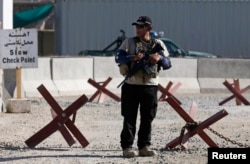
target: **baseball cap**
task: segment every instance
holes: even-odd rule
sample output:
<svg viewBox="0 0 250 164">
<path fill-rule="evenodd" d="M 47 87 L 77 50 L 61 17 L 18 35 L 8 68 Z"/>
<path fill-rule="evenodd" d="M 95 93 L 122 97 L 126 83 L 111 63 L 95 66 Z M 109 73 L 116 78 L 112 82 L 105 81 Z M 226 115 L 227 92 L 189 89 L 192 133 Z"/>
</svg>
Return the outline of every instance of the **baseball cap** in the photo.
<svg viewBox="0 0 250 164">
<path fill-rule="evenodd" d="M 132 23 L 132 25 L 151 25 L 152 23 L 151 19 L 147 16 L 140 16 L 137 20 L 137 21 Z"/>
</svg>

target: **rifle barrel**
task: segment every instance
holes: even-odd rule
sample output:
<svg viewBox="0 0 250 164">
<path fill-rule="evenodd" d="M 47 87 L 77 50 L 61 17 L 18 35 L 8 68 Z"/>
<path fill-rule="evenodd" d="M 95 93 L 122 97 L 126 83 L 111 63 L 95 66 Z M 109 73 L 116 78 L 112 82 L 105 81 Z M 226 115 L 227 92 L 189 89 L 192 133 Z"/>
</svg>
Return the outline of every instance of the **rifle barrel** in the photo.
<svg viewBox="0 0 250 164">
<path fill-rule="evenodd" d="M 124 85 L 124 83 L 126 79 L 125 79 L 116 87 L 119 88 L 123 83 Z"/>
</svg>

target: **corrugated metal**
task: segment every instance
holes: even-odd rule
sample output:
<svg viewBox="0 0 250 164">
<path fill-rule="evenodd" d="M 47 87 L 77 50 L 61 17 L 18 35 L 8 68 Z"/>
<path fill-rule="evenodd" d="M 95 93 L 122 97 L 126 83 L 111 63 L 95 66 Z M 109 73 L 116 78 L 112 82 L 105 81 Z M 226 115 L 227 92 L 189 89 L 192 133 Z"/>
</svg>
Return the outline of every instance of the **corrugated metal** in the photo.
<svg viewBox="0 0 250 164">
<path fill-rule="evenodd" d="M 250 15 L 250 1 L 246 0 L 182 0 L 69 0 L 56 2 L 56 45 L 57 53 L 61 55 L 77 55 L 81 50 L 90 49 L 95 49 L 99 50 L 103 49 L 116 39 L 122 33 L 118 32 L 122 29 L 126 31 L 127 36 L 134 36 L 134 29 L 131 25 L 131 22 L 135 21 L 139 15 L 147 15 L 151 17 L 153 21 L 154 30 L 159 31 L 164 31 L 166 37 L 171 38 L 184 48 L 190 50 L 205 51 L 226 57 L 239 57 L 250 58 L 250 47 L 249 32 L 250 22 L 248 18 Z"/>
</svg>

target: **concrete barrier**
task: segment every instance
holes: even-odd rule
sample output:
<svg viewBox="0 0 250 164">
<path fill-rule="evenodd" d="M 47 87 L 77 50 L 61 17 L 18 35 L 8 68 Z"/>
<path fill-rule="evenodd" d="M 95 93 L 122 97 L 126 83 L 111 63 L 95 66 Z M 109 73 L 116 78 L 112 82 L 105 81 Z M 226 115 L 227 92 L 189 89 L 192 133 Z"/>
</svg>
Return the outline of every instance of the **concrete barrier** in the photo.
<svg viewBox="0 0 250 164">
<path fill-rule="evenodd" d="M 166 87 L 166 86 L 170 80 L 171 81 L 175 84 L 179 82 L 182 84 L 178 89 L 176 92 L 177 93 L 199 93 L 200 91 L 200 87 L 197 78 L 197 68 L 198 70 L 197 63 L 197 59 L 185 58 L 171 58 L 172 66 L 173 67 L 168 70 L 161 70 L 160 75 L 159 82 L 162 86 Z"/>
<path fill-rule="evenodd" d="M 1 110 L 0 111 L 4 112 L 3 111 L 4 103 L 3 102 L 4 98 L 3 97 L 3 91 L 4 87 L 2 86 L 4 86 L 3 81 L 3 71 L 4 70 L 0 69 L 0 106 Z"/>
<path fill-rule="evenodd" d="M 173 67 L 171 69 L 167 70 L 161 70 L 160 75 L 159 81 L 161 85 L 165 86 L 167 85 L 170 80 L 174 83 L 181 82 L 182 84 L 176 93 L 198 93 L 201 91 L 200 90 L 197 78 L 197 59 L 178 58 L 171 58 L 172 63 Z M 114 60 L 114 57 L 95 57 L 94 60 L 94 79 L 99 82 L 106 80 L 109 76 L 113 78 L 109 85 L 107 87 L 108 89 L 117 94 L 120 94 L 120 87 L 118 90 L 117 87 L 124 79 L 124 77 L 119 73 L 119 69 Z"/>
<path fill-rule="evenodd" d="M 216 58 L 210 59 L 200 58 L 202 59 L 198 59 L 198 73 L 197 77 L 200 85 L 201 93 L 225 92 L 229 92 L 228 90 L 223 84 L 224 81 L 227 80 L 231 83 L 233 83 L 233 79 L 239 79 L 240 84 L 241 88 L 242 88 L 250 84 L 250 70 L 249 72 L 250 64 L 250 60 L 244 59 L 230 59 Z"/>
<path fill-rule="evenodd" d="M 119 72 L 119 68 L 115 62 L 115 58 L 113 57 L 94 57 L 94 80 L 97 82 L 101 82 L 105 81 L 108 77 L 111 77 L 112 79 L 106 88 L 110 90 L 112 92 L 116 94 L 120 94 L 121 89 L 116 87 L 124 80 L 124 78 Z"/>
<path fill-rule="evenodd" d="M 59 94 L 58 90 L 53 81 L 52 82 L 51 72 L 52 74 L 51 65 L 51 58 L 47 57 L 42 57 L 38 58 L 38 68 L 28 68 L 22 69 L 22 86 L 23 96 L 26 97 L 40 97 L 42 96 L 37 89 L 37 87 L 38 87 L 42 84 L 48 89 L 53 96 L 58 96 Z"/>
<path fill-rule="evenodd" d="M 86 81 L 90 78 L 93 78 L 93 58 L 91 57 L 56 57 L 52 58 L 52 79 L 54 82 L 59 92 L 59 96 L 78 96 L 84 94 L 88 95 L 92 93 L 94 91 L 94 87 L 93 87 Z"/>
<path fill-rule="evenodd" d="M 109 77 L 113 78 L 106 88 L 118 95 L 120 94 L 120 88 L 116 88 L 124 78 L 124 77 L 120 75 L 118 67 L 114 60 L 114 57 L 50 57 L 45 58 L 41 57 L 38 60 L 38 68 L 26 69 L 22 69 L 22 83 L 24 94 L 24 98 L 31 97 L 41 96 L 37 89 L 39 85 L 44 84 L 49 91 L 55 96 L 77 96 L 83 94 L 92 95 L 97 89 L 87 82 L 90 77 L 97 82 L 103 82 Z M 250 73 L 249 69 L 250 65 L 250 60 L 244 59 L 225 59 L 221 58 L 215 59 L 202 58 L 198 59 L 184 58 L 171 58 L 172 64 L 172 68 L 168 70 L 161 70 L 160 74 L 159 83 L 165 87 L 171 80 L 174 84 L 179 82 L 182 84 L 176 92 L 177 93 L 196 93 L 229 92 L 223 84 L 226 78 L 231 83 L 235 79 L 239 79 L 241 88 L 242 88 L 250 84 Z M 6 84 L 12 84 L 11 78 L 7 78 Z M 12 79 L 16 76 L 8 74 Z"/>
</svg>

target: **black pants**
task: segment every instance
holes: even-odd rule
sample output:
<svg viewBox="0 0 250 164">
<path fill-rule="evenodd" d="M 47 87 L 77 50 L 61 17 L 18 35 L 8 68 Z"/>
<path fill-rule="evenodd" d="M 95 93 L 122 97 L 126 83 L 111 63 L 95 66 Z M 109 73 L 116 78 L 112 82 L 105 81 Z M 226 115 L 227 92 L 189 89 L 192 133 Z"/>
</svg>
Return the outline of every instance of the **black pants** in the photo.
<svg viewBox="0 0 250 164">
<path fill-rule="evenodd" d="M 123 127 L 120 137 L 121 141 L 121 145 L 122 149 L 129 148 L 127 147 L 132 147 L 135 138 L 136 128 L 136 123 L 138 111 L 139 108 L 140 110 L 140 124 L 138 134 L 138 140 L 137 145 L 139 149 L 145 146 L 147 146 L 151 145 L 151 136 L 152 122 L 156 115 L 157 109 L 157 92 L 158 88 L 157 86 L 139 85 L 134 85 L 126 84 L 126 83 L 122 86 L 121 101 L 121 113 L 124 118 Z"/>
</svg>

